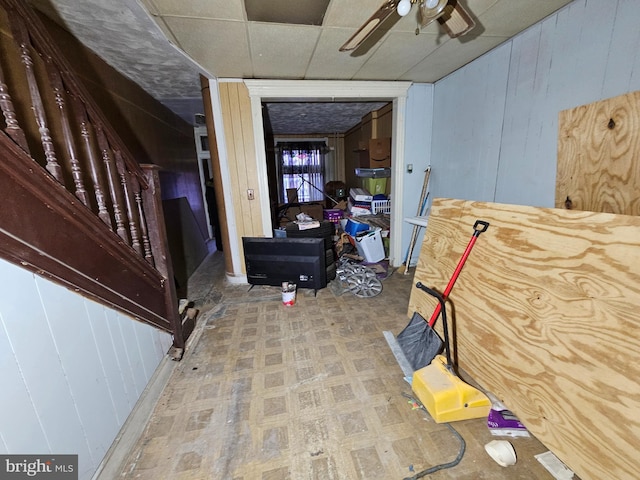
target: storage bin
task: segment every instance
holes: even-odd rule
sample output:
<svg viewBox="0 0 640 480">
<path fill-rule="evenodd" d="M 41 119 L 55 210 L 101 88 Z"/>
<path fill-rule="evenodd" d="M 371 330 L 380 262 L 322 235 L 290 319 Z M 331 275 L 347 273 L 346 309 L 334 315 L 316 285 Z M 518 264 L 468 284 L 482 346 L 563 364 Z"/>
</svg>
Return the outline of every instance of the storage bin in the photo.
<svg viewBox="0 0 640 480">
<path fill-rule="evenodd" d="M 368 224 L 351 220 L 350 218 L 345 225 L 344 231 L 353 237 L 355 237 L 358 232 L 366 231 L 370 228 Z"/>
<path fill-rule="evenodd" d="M 362 180 L 363 188 L 368 191 L 372 195 L 385 194 L 387 186 L 387 178 L 363 178 Z"/>
<path fill-rule="evenodd" d="M 356 236 L 355 241 L 358 254 L 365 258 L 366 263 L 375 263 L 385 259 L 385 252 L 382 240 L 380 227 L 376 229 L 362 232 Z"/>
<path fill-rule="evenodd" d="M 356 168 L 355 170 L 356 176 L 363 178 L 387 178 L 391 177 L 391 168 Z"/>
</svg>

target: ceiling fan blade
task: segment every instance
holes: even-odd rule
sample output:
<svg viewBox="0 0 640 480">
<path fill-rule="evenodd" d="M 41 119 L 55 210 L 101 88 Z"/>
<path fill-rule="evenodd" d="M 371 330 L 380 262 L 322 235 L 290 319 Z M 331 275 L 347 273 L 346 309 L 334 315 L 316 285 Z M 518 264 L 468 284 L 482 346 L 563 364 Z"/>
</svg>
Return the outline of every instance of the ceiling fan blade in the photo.
<svg viewBox="0 0 640 480">
<path fill-rule="evenodd" d="M 446 6 L 444 14 L 438 18 L 439 23 L 440 23 L 451 38 L 455 38 L 466 34 L 475 27 L 475 22 L 468 12 L 464 8 L 460 3 L 456 1 L 451 5 Z"/>
<path fill-rule="evenodd" d="M 445 8 L 448 4 L 448 0 L 424 0 L 420 2 L 419 9 L 419 17 L 420 27 L 423 28 L 441 16 L 445 13 Z"/>
<path fill-rule="evenodd" d="M 399 0 L 389 0 L 382 5 L 347 41 L 347 42 L 340 47 L 339 52 L 354 50 L 364 42 L 382 23 L 385 20 L 396 11 Z"/>
</svg>

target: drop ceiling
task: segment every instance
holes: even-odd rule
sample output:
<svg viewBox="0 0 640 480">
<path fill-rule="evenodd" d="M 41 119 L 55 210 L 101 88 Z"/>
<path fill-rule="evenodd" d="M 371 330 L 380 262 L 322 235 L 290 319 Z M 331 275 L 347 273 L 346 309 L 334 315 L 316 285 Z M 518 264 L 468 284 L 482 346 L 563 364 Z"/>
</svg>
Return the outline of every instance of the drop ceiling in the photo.
<svg viewBox="0 0 640 480">
<path fill-rule="evenodd" d="M 330 0 L 321 25 L 288 24 L 248 20 L 244 0 L 28 0 L 36 7 L 62 25 L 106 61 L 144 88 L 149 93 L 185 118 L 201 105 L 199 75 L 222 78 L 369 80 L 435 82 L 478 57 L 566 5 L 572 0 L 461 0 L 475 18 L 477 26 L 471 33 L 457 39 L 448 38 L 436 21 L 416 34 L 416 7 L 404 18 L 395 14 L 360 48 L 353 52 L 338 52 L 339 47 L 385 2 L 378 0 Z M 279 113 L 270 123 L 291 130 L 300 117 Z M 325 128 L 327 133 L 339 132 L 343 127 L 334 122 L 338 115 L 324 114 L 328 122 L 325 127 L 315 124 L 313 128 Z M 274 0 L 269 5 L 292 5 L 289 0 Z M 345 105 L 335 106 L 344 112 Z"/>
</svg>

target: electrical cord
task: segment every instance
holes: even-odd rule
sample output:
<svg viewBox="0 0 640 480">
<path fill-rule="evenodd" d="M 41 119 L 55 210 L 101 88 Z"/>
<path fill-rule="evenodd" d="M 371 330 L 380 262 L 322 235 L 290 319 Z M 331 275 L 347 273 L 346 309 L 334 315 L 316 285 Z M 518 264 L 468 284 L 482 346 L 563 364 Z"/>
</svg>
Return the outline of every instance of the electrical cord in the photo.
<svg viewBox="0 0 640 480">
<path fill-rule="evenodd" d="M 445 423 L 445 424 L 459 440 L 460 444 L 460 448 L 457 456 L 453 461 L 428 468 L 410 477 L 406 477 L 402 480 L 416 480 L 438 471 L 454 467 L 459 464 L 463 457 L 466 449 L 466 443 L 462 436 L 452 427 L 450 423 Z M 419 401 L 407 394 L 403 393 L 402 395 L 416 403 L 421 409 L 426 411 L 425 407 Z"/>
</svg>

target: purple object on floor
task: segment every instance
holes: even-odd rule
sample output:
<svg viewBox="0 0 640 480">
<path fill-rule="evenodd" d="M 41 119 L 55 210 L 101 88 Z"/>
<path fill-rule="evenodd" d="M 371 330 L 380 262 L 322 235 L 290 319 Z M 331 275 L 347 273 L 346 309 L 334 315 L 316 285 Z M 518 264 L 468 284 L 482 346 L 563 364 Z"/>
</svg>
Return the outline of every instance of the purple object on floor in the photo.
<svg viewBox="0 0 640 480">
<path fill-rule="evenodd" d="M 490 430 L 493 435 L 524 436 L 529 434 L 526 428 L 510 410 L 496 410 L 492 408 L 489 412 L 487 419 L 487 424 Z"/>
</svg>

